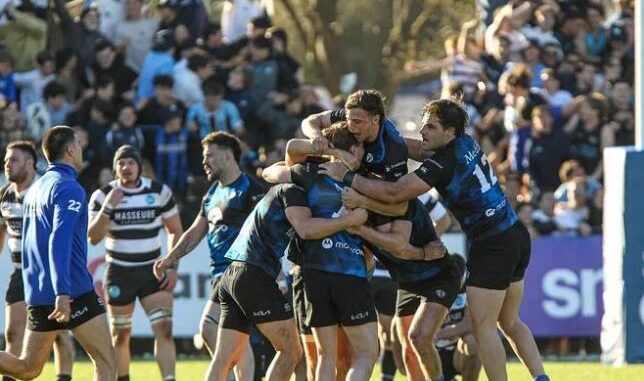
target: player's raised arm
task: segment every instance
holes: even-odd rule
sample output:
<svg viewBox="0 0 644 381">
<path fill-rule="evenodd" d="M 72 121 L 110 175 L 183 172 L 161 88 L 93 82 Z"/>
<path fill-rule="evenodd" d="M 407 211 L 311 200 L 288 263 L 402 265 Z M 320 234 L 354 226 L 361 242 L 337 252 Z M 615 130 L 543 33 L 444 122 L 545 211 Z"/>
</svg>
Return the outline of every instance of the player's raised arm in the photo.
<svg viewBox="0 0 644 381">
<path fill-rule="evenodd" d="M 345 188 L 345 191 L 342 196 L 343 205 L 350 209 L 361 208 L 383 215 L 393 217 L 402 216 L 407 212 L 408 202 L 404 202 L 393 204 L 389 204 L 372 199 L 365 196 L 350 188 Z"/>
<path fill-rule="evenodd" d="M 303 134 L 307 137 L 312 139 L 322 136 L 322 130 L 328 127 L 333 123 L 331 118 L 333 111 L 329 110 L 319 113 L 310 115 L 301 122 L 301 129 Z"/>
</svg>

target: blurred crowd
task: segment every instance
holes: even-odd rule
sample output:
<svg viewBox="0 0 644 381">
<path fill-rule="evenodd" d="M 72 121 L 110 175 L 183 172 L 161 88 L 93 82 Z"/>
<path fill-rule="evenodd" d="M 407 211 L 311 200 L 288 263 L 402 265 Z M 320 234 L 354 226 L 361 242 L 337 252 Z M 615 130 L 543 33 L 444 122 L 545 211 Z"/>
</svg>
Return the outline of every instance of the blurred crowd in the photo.
<svg viewBox="0 0 644 381">
<path fill-rule="evenodd" d="M 96 0 L 92 1 L 40 0 L 2 0 L 0 24 L 0 152 L 12 139 L 32 139 L 38 142 L 48 128 L 60 124 L 72 126 L 80 133 L 84 147 L 85 168 L 79 179 L 89 193 L 113 179 L 112 158 L 116 149 L 124 143 L 141 148 L 145 161 L 145 174 L 169 185 L 177 198 L 184 206 L 186 220 L 191 221 L 207 186 L 201 164 L 201 138 L 211 131 L 227 131 L 236 134 L 245 143 L 244 168 L 250 172 L 283 158 L 286 140 L 294 135 L 304 117 L 322 110 L 315 88 L 304 82 L 299 62 L 288 51 L 288 34 L 282 29 L 275 27 L 259 1 L 242 0 L 222 2 L 221 17 L 215 19 L 203 0 Z"/>
<path fill-rule="evenodd" d="M 602 226 L 604 164 L 601 156 L 605 147 L 630 145 L 634 144 L 634 2 L 621 0 L 607 1 L 570 0 L 496 1 L 479 1 L 478 18 L 464 23 L 459 33 L 445 40 L 445 57 L 406 62 L 405 70 L 412 75 L 440 72 L 443 97 L 462 93 L 470 118 L 469 133 L 475 136 L 488 155 L 521 219 L 534 237 L 551 234 L 581 236 L 600 233 Z"/>
</svg>

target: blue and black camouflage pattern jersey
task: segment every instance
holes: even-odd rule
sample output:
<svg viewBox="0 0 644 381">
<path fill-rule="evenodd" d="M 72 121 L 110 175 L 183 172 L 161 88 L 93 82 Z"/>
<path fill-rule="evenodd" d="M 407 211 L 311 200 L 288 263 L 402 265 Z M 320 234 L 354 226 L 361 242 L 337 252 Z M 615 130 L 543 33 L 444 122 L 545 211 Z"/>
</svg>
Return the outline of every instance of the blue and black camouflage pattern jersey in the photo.
<svg viewBox="0 0 644 381">
<path fill-rule="evenodd" d="M 408 148 L 402 135 L 391 120 L 385 119 L 380 127 L 378 138 L 373 142 L 364 142 L 364 146 L 365 154 L 362 161 L 363 169 L 376 175 L 386 181 L 395 181 L 407 173 Z M 346 120 L 346 109 L 336 109 L 332 111 L 330 118 L 332 123 Z"/>
<path fill-rule="evenodd" d="M 317 240 L 298 240 L 299 250 L 296 261 L 303 269 L 312 269 L 327 272 L 367 278 L 367 272 L 361 238 L 345 231 L 340 231 L 326 238 Z M 320 218 L 337 218 L 340 214 L 343 207 L 341 196 L 343 192 L 344 185 L 325 175 L 318 174 L 318 163 L 308 161 L 303 164 L 299 164 L 291 167 L 291 179 L 293 183 L 302 187 L 306 192 L 307 204 L 311 211 L 313 217 Z"/>
<path fill-rule="evenodd" d="M 231 261 L 224 256 L 236 238 L 246 218 L 252 211 L 254 207 L 266 192 L 265 188 L 256 180 L 243 172 L 235 181 L 225 186 L 220 186 L 218 180 L 213 183 L 202 200 L 200 215 L 208 220 L 207 242 L 210 250 L 212 276 L 219 276 L 225 271 Z"/>
<path fill-rule="evenodd" d="M 306 193 L 302 188 L 292 184 L 280 184 L 271 188 L 267 193 L 257 204 L 242 226 L 241 230 L 225 256 L 228 260 L 243 262 L 258 267 L 275 279 L 279 276 L 282 266 L 281 261 L 290 239 L 293 235 L 292 228 L 286 217 L 286 208 L 294 206 L 307 206 Z"/>
<path fill-rule="evenodd" d="M 456 138 L 445 146 L 440 148 L 433 156 L 424 160 L 422 164 L 414 173 L 429 185 L 436 188 L 442 196 L 448 207 L 453 213 L 470 240 L 479 240 L 493 236 L 506 230 L 515 224 L 518 219 L 501 188 L 497 178 L 477 142 L 467 134 Z"/>
<path fill-rule="evenodd" d="M 368 246 L 380 263 L 385 266 L 394 281 L 401 283 L 405 283 L 416 282 L 432 278 L 438 274 L 443 269 L 447 262 L 446 257 L 435 261 L 409 260 L 401 259 L 394 256 L 374 245 L 370 244 Z M 416 199 L 409 202 L 409 206 L 406 214 L 402 219 L 411 222 L 412 227 L 409 242 L 412 246 L 421 247 L 430 242 L 438 239 L 432 222 L 422 202 Z"/>
</svg>

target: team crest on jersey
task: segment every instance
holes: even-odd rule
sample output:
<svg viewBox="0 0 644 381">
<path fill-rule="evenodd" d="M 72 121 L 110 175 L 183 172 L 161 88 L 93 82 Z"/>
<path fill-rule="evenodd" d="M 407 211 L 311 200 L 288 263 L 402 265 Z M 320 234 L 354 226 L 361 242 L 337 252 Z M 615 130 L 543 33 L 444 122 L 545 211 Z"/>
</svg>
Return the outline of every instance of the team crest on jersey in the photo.
<svg viewBox="0 0 644 381">
<path fill-rule="evenodd" d="M 440 289 L 439 289 L 435 291 L 435 293 L 437 297 L 442 299 L 443 298 L 446 296 L 446 292 L 444 290 Z"/>
<path fill-rule="evenodd" d="M 151 195 L 147 195 L 145 198 L 145 202 L 149 205 L 150 205 L 154 204 L 155 200 L 155 197 Z"/>
<path fill-rule="evenodd" d="M 366 162 L 371 163 L 373 160 L 373 154 L 371 153 L 367 153 L 366 158 Z"/>
<path fill-rule="evenodd" d="M 115 285 L 111 285 L 107 287 L 108 295 L 112 298 L 117 298 L 121 295 L 121 291 L 119 286 Z"/>
<path fill-rule="evenodd" d="M 333 247 L 333 241 L 329 238 L 324 238 L 322 242 L 322 247 L 325 249 L 329 249 Z"/>
<path fill-rule="evenodd" d="M 223 214 L 220 208 L 218 207 L 213 207 L 208 213 L 208 219 L 212 224 L 216 224 L 217 223 L 223 218 Z"/>
</svg>

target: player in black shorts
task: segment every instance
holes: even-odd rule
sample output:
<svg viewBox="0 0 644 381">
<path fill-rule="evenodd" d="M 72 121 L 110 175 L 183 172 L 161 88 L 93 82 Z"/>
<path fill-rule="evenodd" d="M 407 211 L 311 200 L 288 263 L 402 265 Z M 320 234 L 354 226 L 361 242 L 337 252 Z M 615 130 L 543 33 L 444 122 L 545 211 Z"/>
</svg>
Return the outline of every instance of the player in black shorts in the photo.
<svg viewBox="0 0 644 381">
<path fill-rule="evenodd" d="M 177 281 L 176 269 L 171 269 L 160 282 L 153 273 L 153 264 L 161 253 L 160 229 L 165 227 L 169 246 L 175 245 L 183 231 L 176 203 L 169 187 L 141 175 L 142 169 L 142 160 L 139 150 L 132 146 L 122 145 L 116 152 L 113 159 L 113 165 L 116 178 L 107 185 L 95 191 L 90 200 L 90 220 L 88 234 L 90 243 L 95 245 L 104 239 L 106 252 L 105 292 L 111 324 L 113 341 L 117 356 L 118 381 L 129 381 L 130 345 L 132 318 L 136 300 L 139 300 L 149 320 L 155 339 L 155 356 L 164 381 L 174 380 L 176 356 L 175 344 L 172 335 L 172 316 L 173 298 L 172 293 Z"/>
<path fill-rule="evenodd" d="M 0 253 L 3 249 L 5 236 L 7 236 L 7 243 L 14 269 L 10 276 L 5 299 L 7 320 L 5 329 L 6 351 L 17 356 L 21 354 L 27 314 L 22 275 L 21 253 L 22 238 L 23 200 L 26 193 L 36 177 L 35 164 L 37 159 L 34 144 L 28 141 L 17 141 L 9 144 L 4 160 L 5 175 L 9 183 L 0 188 Z M 73 343 L 67 331 L 60 331 L 54 343 L 57 374 L 57 381 L 71 380 L 74 353 Z M 9 381 L 14 379 L 9 377 L 4 377 L 1 381 Z"/>
<path fill-rule="evenodd" d="M 404 176 L 394 183 L 368 179 L 348 170 L 345 166 L 336 162 L 323 164 L 327 173 L 336 180 L 341 180 L 366 196 L 383 202 L 394 203 L 412 199 L 435 187 L 456 217 L 471 243 L 468 264 L 467 292 L 474 323 L 474 332 L 481 349 L 479 353 L 487 375 L 493 381 L 507 381 L 506 359 L 502 344 L 497 333 L 497 323 L 534 379 L 541 381 L 549 380 L 530 329 L 518 316 L 524 289 L 524 274 L 529 262 L 531 245 L 529 234 L 514 212 L 503 192 L 494 171 L 478 143 L 464 132 L 468 119 L 467 113 L 460 101 L 453 99 L 442 99 L 430 102 L 424 107 L 421 133 L 425 149 L 435 151 L 415 172 Z"/>
</svg>

